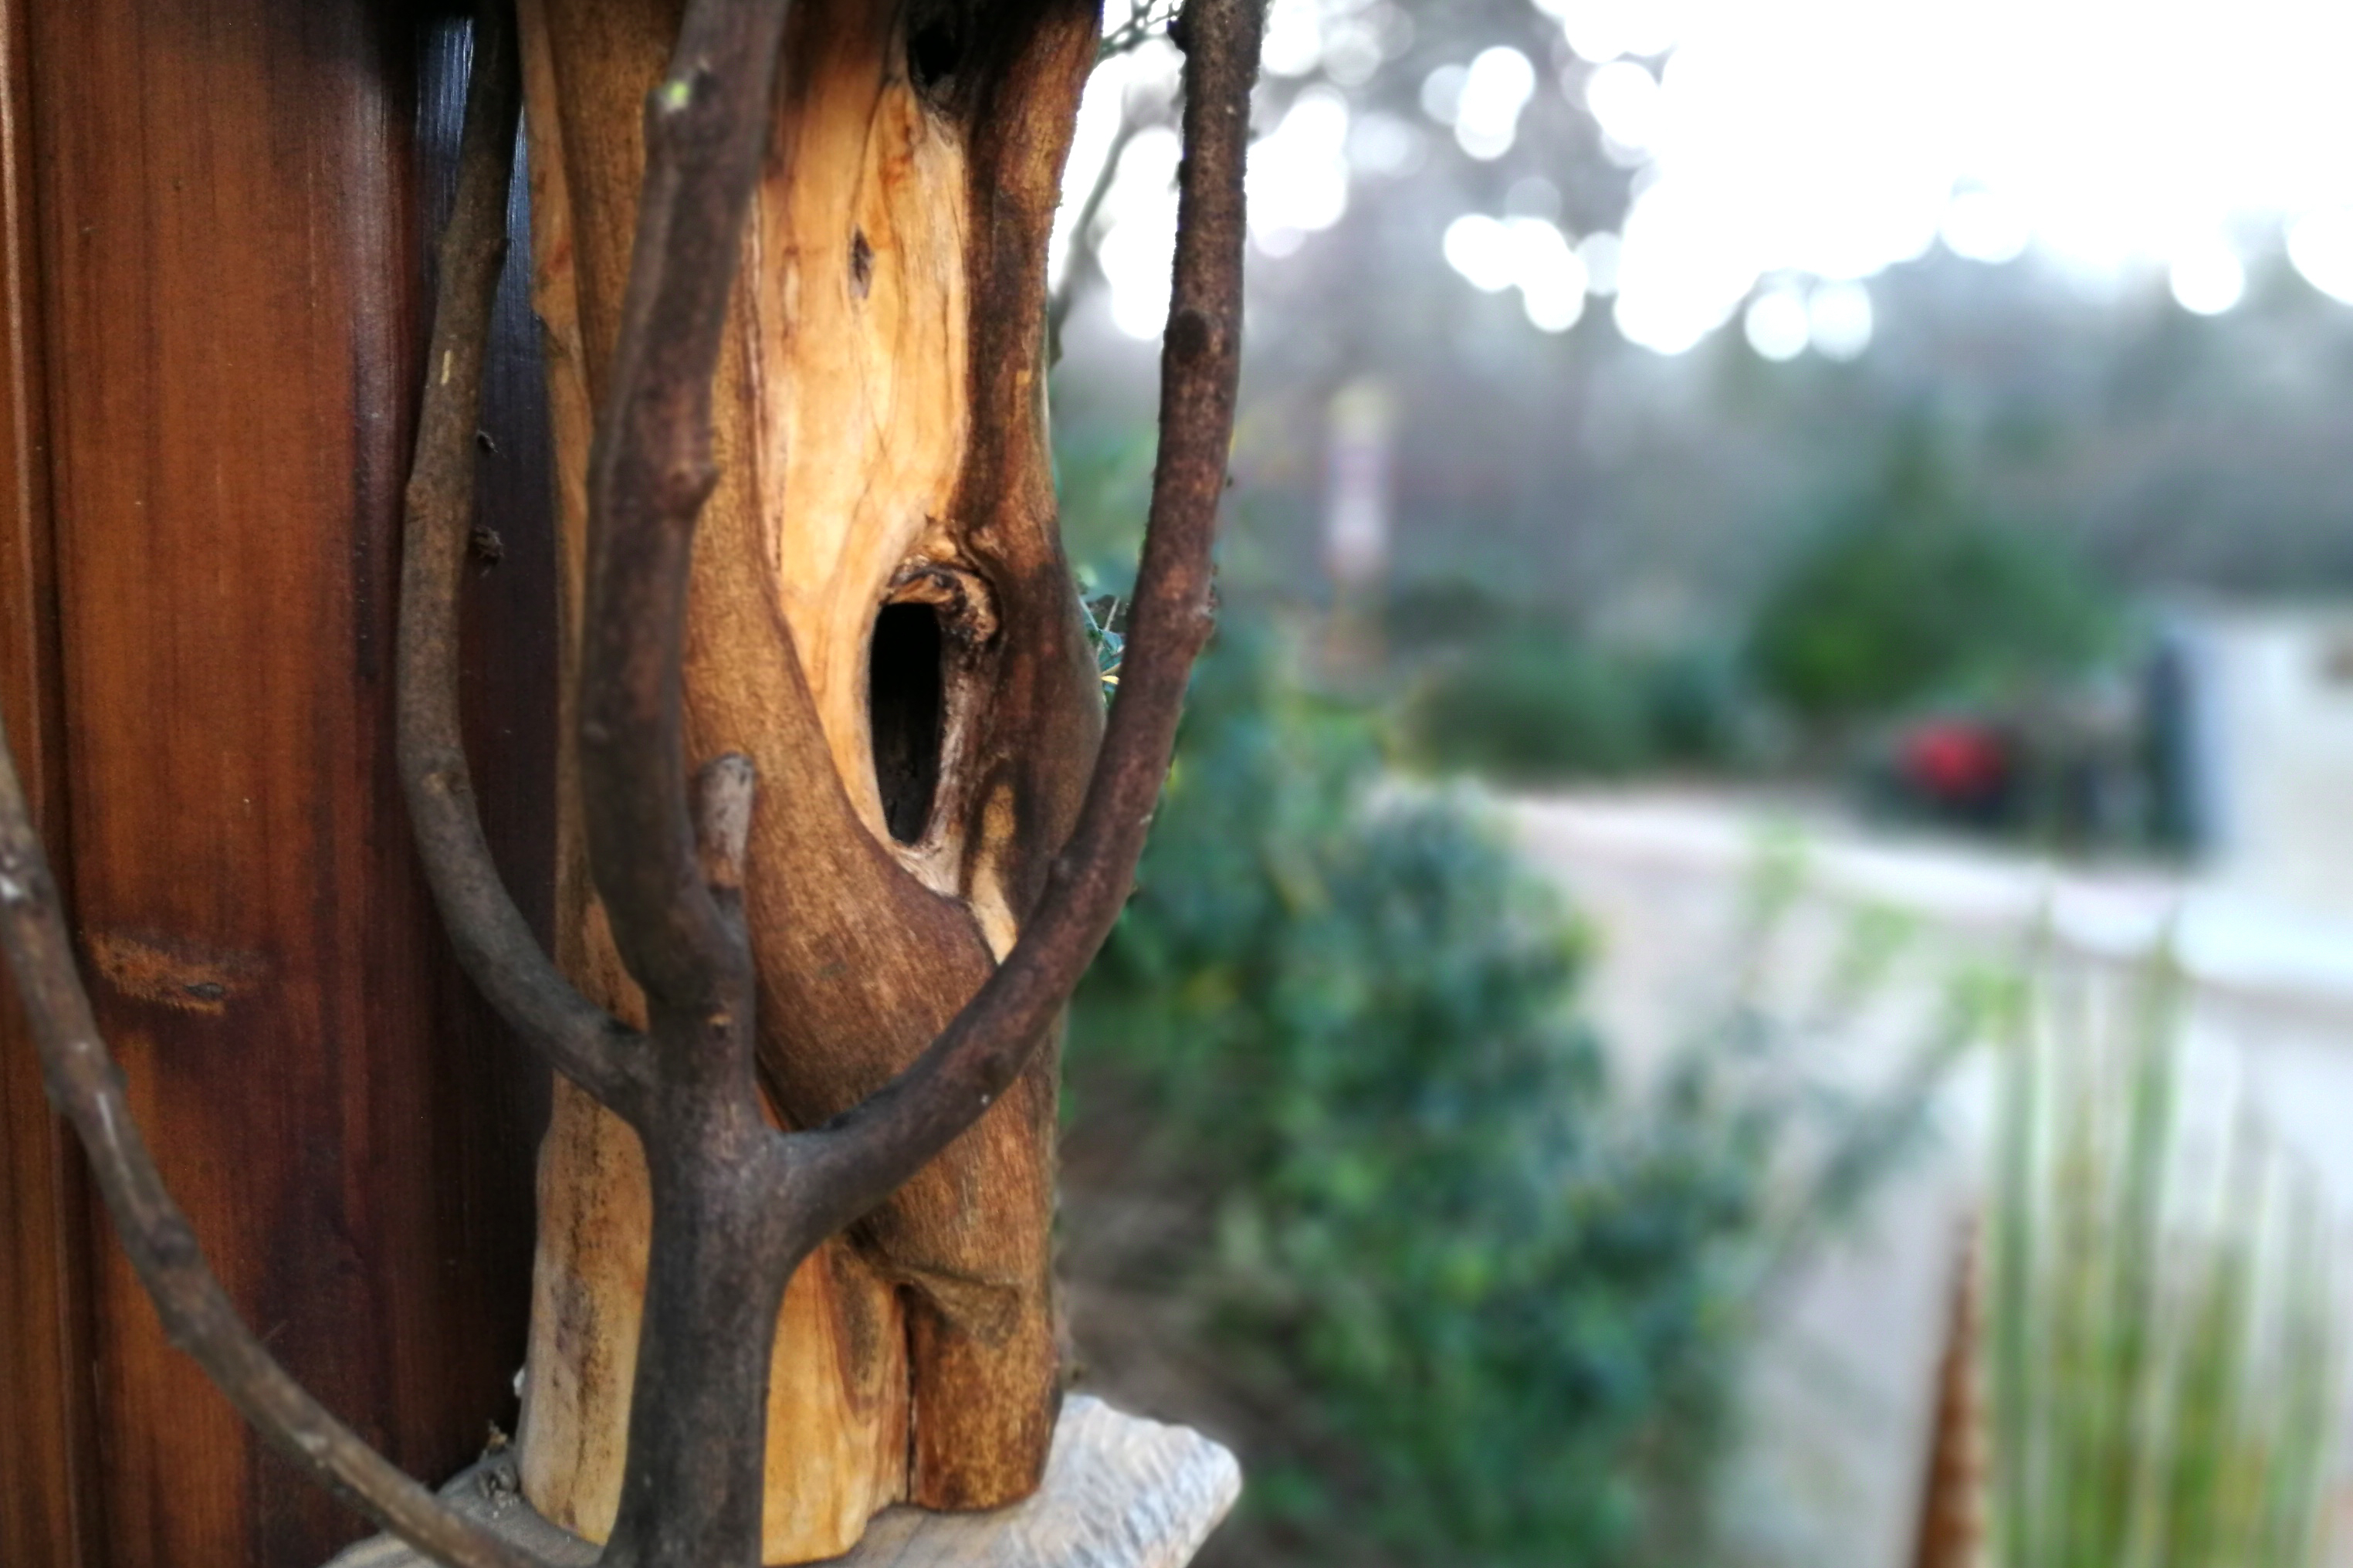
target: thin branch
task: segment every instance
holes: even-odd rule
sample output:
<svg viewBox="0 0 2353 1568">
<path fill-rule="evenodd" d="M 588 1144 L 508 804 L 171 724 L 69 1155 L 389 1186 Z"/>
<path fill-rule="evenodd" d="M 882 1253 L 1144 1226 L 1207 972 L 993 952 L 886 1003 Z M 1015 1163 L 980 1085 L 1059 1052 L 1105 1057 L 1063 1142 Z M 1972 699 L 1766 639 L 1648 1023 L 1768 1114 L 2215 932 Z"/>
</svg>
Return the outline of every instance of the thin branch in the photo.
<svg viewBox="0 0 2353 1568">
<path fill-rule="evenodd" d="M 1187 53 L 1182 163 L 1173 299 L 1163 346 L 1159 455 L 1120 684 L 1080 819 L 1011 954 L 918 1061 L 868 1101 L 823 1128 L 800 1136 L 803 1196 L 831 1227 L 849 1223 L 908 1178 L 976 1120 L 1017 1075 L 1103 940 L 1123 906 L 1171 755 L 1191 664 L 1210 631 L 1215 521 L 1225 482 L 1240 359 L 1244 226 L 1243 179 L 1250 91 L 1255 80 L 1265 0 L 1189 0 L 1172 35 Z"/>
<path fill-rule="evenodd" d="M 476 432 L 491 313 L 506 249 L 506 205 L 520 99 L 512 22 L 505 5 L 492 3 L 478 16 L 454 211 L 441 238 L 434 325 L 414 464 L 407 487 L 398 634 L 397 758 L 415 835 L 438 908 L 463 967 L 501 1015 L 559 1070 L 607 1107 L 620 1111 L 637 1096 L 640 1055 L 632 1035 L 577 992 L 542 949 L 501 879 L 482 834 L 462 740 L 459 706 L 459 595 L 474 501 Z"/>
<path fill-rule="evenodd" d="M 454 1513 L 345 1426 L 296 1383 L 244 1323 L 203 1255 L 188 1221 L 172 1199 L 132 1118 L 122 1077 L 98 1030 L 75 966 L 53 876 L 30 817 L 13 758 L 0 733 L 0 933 L 39 1053 L 50 1100 L 75 1126 L 129 1255 L 174 1344 L 192 1356 L 260 1435 L 297 1466 L 351 1506 L 438 1563 L 455 1568 L 547 1568 L 542 1560 Z"/>
<path fill-rule="evenodd" d="M 697 866 L 683 756 L 681 674 L 689 567 L 695 522 L 717 476 L 712 455 L 712 388 L 748 207 L 766 144 L 786 0 L 703 0 L 689 8 L 669 73 L 648 98 L 645 126 L 647 161 L 612 383 L 596 433 L 589 484 L 589 552 L 581 681 L 579 755 L 589 862 L 621 955 L 654 1008 L 716 1012 L 749 988 L 749 952 L 713 899 Z"/>
<path fill-rule="evenodd" d="M 1157 32 L 1169 28 L 1179 7 L 1164 0 L 1138 0 L 1130 5 L 1128 16 L 1117 26 L 1104 35 L 1098 47 L 1097 64 L 1138 48 Z"/>
</svg>

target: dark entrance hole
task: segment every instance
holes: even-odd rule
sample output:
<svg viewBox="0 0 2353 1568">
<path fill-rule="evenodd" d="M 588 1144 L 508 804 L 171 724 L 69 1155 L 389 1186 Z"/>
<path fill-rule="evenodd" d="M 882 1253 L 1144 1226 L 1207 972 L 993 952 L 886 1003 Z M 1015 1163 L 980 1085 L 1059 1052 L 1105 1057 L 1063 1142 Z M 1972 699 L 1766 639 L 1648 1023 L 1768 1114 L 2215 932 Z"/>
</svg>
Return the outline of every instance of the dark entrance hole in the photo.
<svg viewBox="0 0 2353 1568">
<path fill-rule="evenodd" d="M 875 772 L 888 830 L 897 842 L 913 844 L 924 834 L 938 782 L 944 725 L 943 639 L 936 611 L 927 604 L 885 604 L 877 617 L 870 654 L 870 720 Z"/>
<path fill-rule="evenodd" d="M 920 16 L 910 30 L 907 48 L 910 77 L 917 89 L 927 96 L 936 98 L 950 90 L 964 52 L 954 6 L 943 4 L 930 7 L 927 14 Z"/>
</svg>

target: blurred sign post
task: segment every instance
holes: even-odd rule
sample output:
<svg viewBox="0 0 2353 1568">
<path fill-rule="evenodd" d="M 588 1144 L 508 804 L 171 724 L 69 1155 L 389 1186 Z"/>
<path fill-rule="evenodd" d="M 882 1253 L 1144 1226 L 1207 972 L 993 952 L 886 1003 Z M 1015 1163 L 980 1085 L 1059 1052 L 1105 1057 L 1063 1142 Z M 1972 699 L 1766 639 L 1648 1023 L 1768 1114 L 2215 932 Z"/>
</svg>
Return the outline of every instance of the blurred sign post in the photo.
<svg viewBox="0 0 2353 1568">
<path fill-rule="evenodd" d="M 1332 397 L 1327 415 L 1327 466 L 1324 553 L 1333 595 L 1322 655 L 1326 676 L 1346 684 L 1371 676 L 1381 664 L 1380 603 L 1388 564 L 1390 524 L 1390 473 L 1396 403 L 1385 381 L 1366 376 L 1345 384 Z"/>
</svg>

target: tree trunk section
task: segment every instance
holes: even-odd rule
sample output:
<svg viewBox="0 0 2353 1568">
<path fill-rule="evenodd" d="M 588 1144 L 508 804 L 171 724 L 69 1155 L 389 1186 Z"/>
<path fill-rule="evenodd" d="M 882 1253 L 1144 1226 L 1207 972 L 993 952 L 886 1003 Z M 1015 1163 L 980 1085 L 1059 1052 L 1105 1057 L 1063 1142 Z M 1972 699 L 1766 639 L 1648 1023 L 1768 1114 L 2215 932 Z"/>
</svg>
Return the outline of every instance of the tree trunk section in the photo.
<svg viewBox="0 0 2353 1568">
<path fill-rule="evenodd" d="M 849 1107 L 914 1057 L 1008 950 L 1075 816 L 1102 724 L 1095 670 L 1056 527 L 1044 412 L 1044 262 L 1065 151 L 1100 26 L 1094 5 L 1068 0 L 800 0 L 788 26 L 773 154 L 757 199 L 715 396 L 722 477 L 698 535 L 686 663 L 690 763 L 737 749 L 759 770 L 745 903 L 759 975 L 759 1067 L 777 1118 L 805 1127 Z M 1050 1048 L 982 1122 L 883 1208 L 811 1258 L 789 1287 L 774 1351 L 764 1555 L 772 1564 L 838 1555 L 892 1501 L 953 1510 L 998 1507 L 1035 1489 L 1060 1403 L 1050 1256 L 1056 1059 Z M 662 70 L 679 20 L 670 0 L 525 0 L 522 15 L 538 307 L 545 331 L 570 599 L 577 606 L 589 419 L 615 341 L 642 168 L 641 103 Z M 649 1197 L 635 1136 L 577 1093 L 560 1088 L 540 1171 L 542 1217 L 521 1446 L 525 1495 L 554 1520 L 601 1540 L 617 1509 L 648 1245 Z M 626 1012 L 634 1005 L 588 891 L 570 783 L 559 821 L 559 957 L 593 995 Z"/>
</svg>

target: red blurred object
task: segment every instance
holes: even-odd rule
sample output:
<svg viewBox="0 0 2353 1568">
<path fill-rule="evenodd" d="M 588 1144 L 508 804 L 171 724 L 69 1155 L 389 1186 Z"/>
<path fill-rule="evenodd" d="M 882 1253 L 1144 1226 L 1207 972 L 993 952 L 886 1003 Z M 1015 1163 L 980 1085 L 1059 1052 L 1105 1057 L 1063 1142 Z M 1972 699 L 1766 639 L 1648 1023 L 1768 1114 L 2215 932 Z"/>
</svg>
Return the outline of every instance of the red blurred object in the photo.
<svg viewBox="0 0 2353 1568">
<path fill-rule="evenodd" d="M 2002 736 L 1985 725 L 1963 720 L 1944 720 L 1926 723 L 1906 734 L 1899 746 L 1899 768 L 1906 783 L 1935 800 L 1956 803 L 1980 800 L 1999 792 L 2008 780 L 2010 761 Z"/>
</svg>

